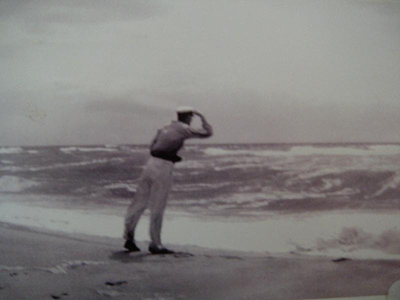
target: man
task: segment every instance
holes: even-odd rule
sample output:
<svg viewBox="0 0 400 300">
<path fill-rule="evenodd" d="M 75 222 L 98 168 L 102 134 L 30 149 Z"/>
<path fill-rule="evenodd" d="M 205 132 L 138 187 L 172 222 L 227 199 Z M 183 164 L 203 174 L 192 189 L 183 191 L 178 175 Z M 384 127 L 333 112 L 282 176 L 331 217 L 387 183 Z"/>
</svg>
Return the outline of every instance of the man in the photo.
<svg viewBox="0 0 400 300">
<path fill-rule="evenodd" d="M 172 184 L 172 174 L 174 163 L 181 161 L 181 157 L 177 156 L 178 151 L 182 148 L 186 139 L 193 138 L 206 138 L 211 136 L 213 132 L 211 126 L 202 114 L 190 107 L 178 107 L 177 112 L 178 120 L 171 123 L 158 131 L 150 146 L 151 157 L 148 161 L 140 178 L 137 190 L 133 200 L 128 209 L 125 221 L 125 228 L 124 237 L 126 241 L 124 246 L 129 252 L 141 251 L 136 245 L 134 235 L 136 226 L 144 210 L 149 206 L 151 214 L 150 219 L 150 232 L 151 242 L 149 246 L 149 251 L 153 254 L 170 254 L 174 252 L 164 247 L 161 242 L 161 228 L 168 195 Z M 202 122 L 202 129 L 194 129 L 190 126 L 193 116 L 198 116 Z"/>
</svg>

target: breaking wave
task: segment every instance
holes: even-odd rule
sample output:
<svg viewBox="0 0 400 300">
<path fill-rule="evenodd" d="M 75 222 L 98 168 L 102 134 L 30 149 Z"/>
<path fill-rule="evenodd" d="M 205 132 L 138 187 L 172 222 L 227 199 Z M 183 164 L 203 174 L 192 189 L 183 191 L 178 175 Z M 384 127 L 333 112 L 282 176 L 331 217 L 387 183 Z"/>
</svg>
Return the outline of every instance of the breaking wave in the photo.
<svg viewBox="0 0 400 300">
<path fill-rule="evenodd" d="M 319 238 L 314 249 L 320 252 L 335 249 L 339 249 L 345 252 L 351 253 L 363 249 L 378 250 L 388 254 L 400 254 L 400 230 L 396 229 L 389 229 L 377 234 L 369 233 L 362 229 L 357 227 L 344 227 L 338 237 L 330 239 Z"/>
<path fill-rule="evenodd" d="M 41 153 L 37 150 L 28 150 L 27 153 L 32 154 L 38 154 Z"/>
<path fill-rule="evenodd" d="M 37 182 L 30 180 L 13 176 L 2 176 L 0 179 L 0 192 L 21 192 L 29 188 L 39 185 Z"/>
<path fill-rule="evenodd" d="M 121 158 L 113 158 L 109 159 L 95 159 L 88 161 L 79 162 L 67 163 L 63 163 L 46 166 L 40 167 L 31 167 L 26 170 L 33 171 L 39 171 L 46 170 L 61 169 L 73 167 L 88 166 L 93 165 L 102 164 L 115 161 L 123 161 L 123 159 Z"/>
<path fill-rule="evenodd" d="M 24 150 L 20 147 L 2 147 L 4 148 L 0 148 L 0 154 L 16 154 L 24 152 L 22 151 Z"/>
<path fill-rule="evenodd" d="M 386 192 L 392 190 L 397 190 L 399 193 L 399 198 L 400 196 L 400 174 L 398 173 L 395 174 L 385 182 L 383 183 L 381 188 L 372 196 L 375 197 L 383 195 Z"/>
<path fill-rule="evenodd" d="M 107 147 L 68 147 L 60 148 L 60 152 L 61 151 L 65 153 L 80 152 L 115 152 L 119 150 L 110 146 L 105 146 Z"/>
</svg>

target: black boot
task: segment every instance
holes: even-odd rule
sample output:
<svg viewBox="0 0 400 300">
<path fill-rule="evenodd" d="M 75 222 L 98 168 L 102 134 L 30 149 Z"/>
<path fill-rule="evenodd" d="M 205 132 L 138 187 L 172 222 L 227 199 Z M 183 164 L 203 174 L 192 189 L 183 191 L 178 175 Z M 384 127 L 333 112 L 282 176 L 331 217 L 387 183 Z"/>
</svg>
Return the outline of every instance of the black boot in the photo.
<svg viewBox="0 0 400 300">
<path fill-rule="evenodd" d="M 134 241 L 130 240 L 126 240 L 125 245 L 124 243 L 124 248 L 125 248 L 130 252 L 136 252 L 141 251 L 140 248 L 137 247 Z"/>
</svg>

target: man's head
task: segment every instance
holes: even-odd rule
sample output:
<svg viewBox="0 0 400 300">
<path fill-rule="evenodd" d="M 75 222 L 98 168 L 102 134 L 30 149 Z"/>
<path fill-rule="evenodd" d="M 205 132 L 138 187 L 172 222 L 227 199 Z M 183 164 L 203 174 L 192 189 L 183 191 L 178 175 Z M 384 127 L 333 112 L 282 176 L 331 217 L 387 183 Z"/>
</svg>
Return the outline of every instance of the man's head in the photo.
<svg viewBox="0 0 400 300">
<path fill-rule="evenodd" d="M 182 107 L 178 107 L 176 111 L 177 112 L 177 116 L 179 121 L 184 123 L 190 125 L 193 115 L 194 110 L 192 107 L 184 106 L 180 106 Z"/>
</svg>

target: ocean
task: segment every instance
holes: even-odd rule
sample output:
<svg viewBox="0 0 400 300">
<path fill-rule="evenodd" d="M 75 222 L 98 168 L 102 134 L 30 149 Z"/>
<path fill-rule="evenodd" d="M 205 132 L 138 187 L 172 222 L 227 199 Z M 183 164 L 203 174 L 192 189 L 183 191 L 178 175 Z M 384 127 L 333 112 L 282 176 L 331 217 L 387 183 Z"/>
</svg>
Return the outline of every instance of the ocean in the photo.
<svg viewBox="0 0 400 300">
<path fill-rule="evenodd" d="M 181 154 L 183 161 L 176 164 L 174 172 L 174 184 L 168 201 L 166 228 L 177 222 L 172 231 L 189 222 L 199 222 L 203 224 L 231 224 L 229 229 L 220 229 L 226 232 L 239 225 L 236 231 L 247 228 L 243 235 L 262 235 L 266 231 L 265 244 L 270 244 L 271 238 L 281 232 L 291 237 L 274 243 L 287 245 L 278 247 L 241 247 L 237 244 L 253 243 L 247 241 L 229 246 L 229 241 L 221 242 L 219 246 L 244 250 L 316 252 L 323 253 L 334 248 L 347 249 L 380 251 L 381 256 L 400 255 L 400 144 L 187 144 Z M 116 218 L 116 224 L 121 221 L 128 205 L 134 195 L 141 172 L 149 156 L 147 145 L 99 145 L 92 146 L 0 147 L 0 220 L 22 224 L 29 218 L 37 226 L 43 215 L 39 210 L 36 224 L 29 215 L 37 209 L 64 212 L 71 212 Z M 227 239 L 225 235 L 212 239 L 214 244 Z M 298 238 L 299 225 L 304 226 L 302 239 Z M 369 221 L 379 216 L 376 226 Z M 307 238 L 305 233 L 313 232 L 312 238 Z M 63 218 L 63 212 L 53 218 Z M 120 236 L 120 232 L 108 235 Z M 31 207 L 26 212 L 22 207 Z M 282 221 L 291 226 L 283 226 Z M 45 227 L 51 227 L 49 221 Z M 178 243 L 182 239 L 177 235 Z M 70 218 L 64 222 L 71 223 Z"/>
</svg>

